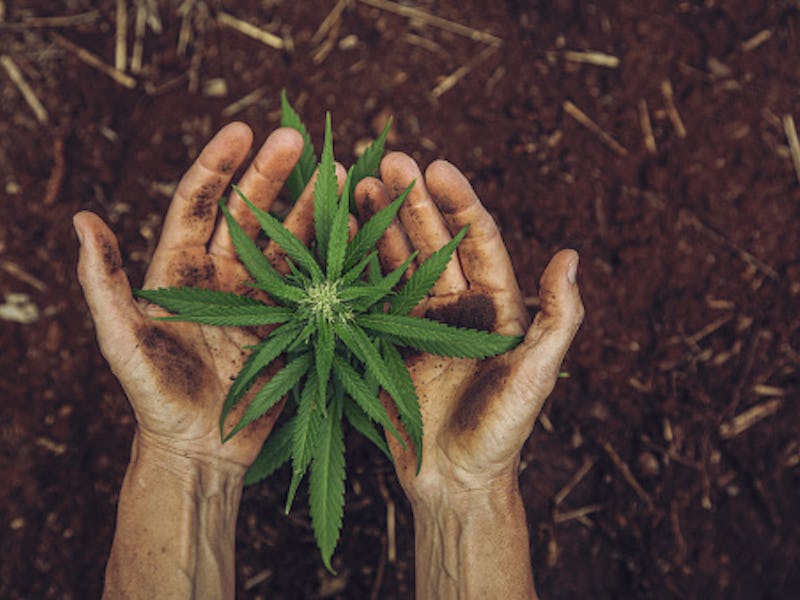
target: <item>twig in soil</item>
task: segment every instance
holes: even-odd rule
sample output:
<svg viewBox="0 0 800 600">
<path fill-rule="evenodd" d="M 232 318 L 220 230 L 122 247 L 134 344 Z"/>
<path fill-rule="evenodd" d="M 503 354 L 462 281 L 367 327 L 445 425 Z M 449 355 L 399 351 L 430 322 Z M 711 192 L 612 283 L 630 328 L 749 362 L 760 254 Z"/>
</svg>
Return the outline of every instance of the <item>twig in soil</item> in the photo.
<svg viewBox="0 0 800 600">
<path fill-rule="evenodd" d="M 115 68 L 123 72 L 125 71 L 127 66 L 126 62 L 127 58 L 127 9 L 125 0 L 117 0 L 116 5 L 116 30 L 115 53 Z"/>
<path fill-rule="evenodd" d="M 119 84 L 129 89 L 136 88 L 136 80 L 132 77 L 105 63 L 99 58 L 90 52 L 58 34 L 52 33 L 51 35 L 54 41 L 60 46 L 66 50 L 73 53 L 82 61 L 86 64 L 100 71 L 111 78 Z"/>
<path fill-rule="evenodd" d="M 386 559 L 387 543 L 385 535 L 381 535 L 381 550 L 380 557 L 370 594 L 370 600 L 377 600 L 379 597 L 380 590 L 385 571 L 386 563 Z"/>
<path fill-rule="evenodd" d="M 468 62 L 446 77 L 432 90 L 431 94 L 433 98 L 438 98 L 451 89 L 464 77 L 484 60 L 497 51 L 497 46 L 489 46 Z"/>
<path fill-rule="evenodd" d="M 444 56 L 447 54 L 439 44 L 427 38 L 408 32 L 403 35 L 403 39 L 408 43 L 425 49 L 439 55 Z"/>
<path fill-rule="evenodd" d="M 228 118 L 238 113 L 259 101 L 264 96 L 268 90 L 268 86 L 263 86 L 256 89 L 222 109 L 221 114 L 224 117 Z"/>
<path fill-rule="evenodd" d="M 4 0 L 0 0 L 0 24 L 4 22 L 6 13 L 6 9 L 5 2 Z"/>
<path fill-rule="evenodd" d="M 676 561 L 679 565 L 683 565 L 686 560 L 686 546 L 685 539 L 682 533 L 680 525 L 680 519 L 677 502 L 673 501 L 670 507 L 670 522 L 676 546 Z"/>
<path fill-rule="evenodd" d="M 737 436 L 765 418 L 774 414 L 779 410 L 783 402 L 779 397 L 754 406 L 736 416 L 728 422 L 722 423 L 719 427 L 719 434 L 721 439 L 730 439 Z"/>
<path fill-rule="evenodd" d="M 54 164 L 50 175 L 46 184 L 46 192 L 43 201 L 43 205 L 50 206 L 54 204 L 57 199 L 62 187 L 65 171 L 64 144 L 63 138 L 57 134 L 53 141 L 53 154 Z"/>
<path fill-rule="evenodd" d="M 732 319 L 734 315 L 730 314 L 720 317 L 703 327 L 695 333 L 684 340 L 689 344 L 694 346 L 703 339 L 718 330 Z"/>
<path fill-rule="evenodd" d="M 627 463 L 620 457 L 610 442 L 604 441 L 602 446 L 620 472 L 626 481 L 633 489 L 640 498 L 647 506 L 648 510 L 652 512 L 654 509 L 654 504 L 652 498 L 636 479 Z"/>
<path fill-rule="evenodd" d="M 777 281 L 779 277 L 776 271 L 768 265 L 750 253 L 739 247 L 729 240 L 723 235 L 703 223 L 691 211 L 685 211 L 679 218 L 688 224 L 703 232 L 708 238 L 722 246 L 732 251 L 748 264 L 760 271 L 770 278 Z"/>
<path fill-rule="evenodd" d="M 205 54 L 203 49 L 205 38 L 206 24 L 208 20 L 208 10 L 207 5 L 201 1 L 193 12 L 192 22 L 194 26 L 194 50 L 191 58 L 188 75 L 189 75 L 188 90 L 191 93 L 196 93 L 199 88 L 200 82 L 200 73 L 202 61 Z"/>
<path fill-rule="evenodd" d="M 144 36 L 146 32 L 147 18 L 147 7 L 143 0 L 138 0 L 136 5 L 135 26 L 134 24 L 135 35 L 130 64 L 131 72 L 137 75 L 141 71 L 143 52 L 144 40 Z"/>
<path fill-rule="evenodd" d="M 333 50 L 339 35 L 341 20 L 337 19 L 332 24 L 325 39 L 312 53 L 312 59 L 315 64 L 319 65 L 323 63 Z"/>
<path fill-rule="evenodd" d="M 0 55 L 0 62 L 8 74 L 9 77 L 19 90 L 23 97 L 30 107 L 39 123 L 43 125 L 48 122 L 48 114 L 45 108 L 40 101 L 33 90 L 25 80 L 19 68 L 10 56 L 6 55 Z"/>
<path fill-rule="evenodd" d="M 798 181 L 800 184 L 800 141 L 798 141 L 798 135 L 795 127 L 795 123 L 791 114 L 785 114 L 782 119 L 783 126 L 787 139 L 793 163 Z"/>
<path fill-rule="evenodd" d="M 681 117 L 674 103 L 674 91 L 670 80 L 663 80 L 661 83 L 661 91 L 665 101 L 667 114 L 674 127 L 679 138 L 682 139 L 686 138 L 687 132 Z"/>
<path fill-rule="evenodd" d="M 86 12 L 73 15 L 42 17 L 25 17 L 21 22 L 3 23 L 4 17 L 0 15 L 0 29 L 11 29 L 16 30 L 21 29 L 59 27 L 69 27 L 78 25 L 91 24 L 95 22 L 99 16 L 99 10 L 91 10 Z"/>
<path fill-rule="evenodd" d="M 573 62 L 588 64 L 609 68 L 617 68 L 620 63 L 619 57 L 600 52 L 592 51 L 565 51 L 564 56 L 565 60 Z"/>
<path fill-rule="evenodd" d="M 311 39 L 312 44 L 319 44 L 328 33 L 333 26 L 341 20 L 341 16 L 344 10 L 351 2 L 351 0 L 339 0 L 334 7 L 324 19 Z"/>
<path fill-rule="evenodd" d="M 272 571 L 269 569 L 265 569 L 251 577 L 247 579 L 244 583 L 244 590 L 248 591 L 267 580 L 272 576 Z"/>
<path fill-rule="evenodd" d="M 443 18 L 413 7 L 403 5 L 387 0 L 360 0 L 362 3 L 403 16 L 408 17 L 416 21 L 467 37 L 467 38 L 496 46 L 501 46 L 503 42 L 501 38 L 487 32 L 477 30 L 472 28 Z"/>
<path fill-rule="evenodd" d="M 640 125 L 642 130 L 646 149 L 651 154 L 657 154 L 657 148 L 655 138 L 653 133 L 651 121 L 646 100 L 643 97 L 638 104 L 640 121 Z"/>
<path fill-rule="evenodd" d="M 284 40 L 278 36 L 224 12 L 219 12 L 217 15 L 217 21 L 219 25 L 231 28 L 274 49 L 284 49 L 285 45 Z"/>
<path fill-rule="evenodd" d="M 626 156 L 628 153 L 627 149 L 614 139 L 611 135 L 606 132 L 571 101 L 567 100 L 563 102 L 563 110 L 579 123 L 600 137 L 601 140 L 613 151 L 621 156 Z"/>
<path fill-rule="evenodd" d="M 177 46 L 177 55 L 181 57 L 185 55 L 193 35 L 193 31 L 191 25 L 195 0 L 184 0 L 178 8 L 177 13 L 181 18 L 181 25 L 179 31 Z"/>
<path fill-rule="evenodd" d="M 564 487 L 556 494 L 553 501 L 555 506 L 558 507 L 580 483 L 585 478 L 596 462 L 596 459 L 584 458 L 583 464 Z"/>
<path fill-rule="evenodd" d="M 576 509 L 562 512 L 556 511 L 553 518 L 556 524 L 562 523 L 577 519 L 580 520 L 588 515 L 604 509 L 604 506 L 595 504 L 596 505 L 589 505 Z"/>
<path fill-rule="evenodd" d="M 377 478 L 380 493 L 386 505 L 386 523 L 387 541 L 388 545 L 387 550 L 387 559 L 390 565 L 396 563 L 396 531 L 395 504 L 386 486 L 382 472 L 378 472 Z"/>
<path fill-rule="evenodd" d="M 31 274 L 15 263 L 7 260 L 2 260 L 0 263 L 0 267 L 10 275 L 44 293 L 48 288 L 47 284 L 43 281 Z"/>
<path fill-rule="evenodd" d="M 784 389 L 773 386 L 762 384 L 755 384 L 752 389 L 753 393 L 760 396 L 773 397 L 782 397 L 786 395 L 786 391 Z"/>
<path fill-rule="evenodd" d="M 741 48 L 743 52 L 749 52 L 757 48 L 770 39 L 773 33 L 771 29 L 764 29 L 742 43 Z"/>
</svg>

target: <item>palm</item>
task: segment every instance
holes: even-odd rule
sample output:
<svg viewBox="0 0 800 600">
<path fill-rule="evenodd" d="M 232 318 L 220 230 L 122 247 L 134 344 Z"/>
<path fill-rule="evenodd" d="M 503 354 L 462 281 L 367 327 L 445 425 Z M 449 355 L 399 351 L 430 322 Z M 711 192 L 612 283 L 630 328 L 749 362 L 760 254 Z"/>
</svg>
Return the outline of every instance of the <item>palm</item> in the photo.
<svg viewBox="0 0 800 600">
<path fill-rule="evenodd" d="M 79 274 L 96 326 L 101 349 L 121 382 L 134 409 L 141 432 L 159 442 L 175 446 L 181 451 L 194 452 L 244 465 L 250 465 L 277 418 L 281 404 L 223 445 L 220 440 L 219 417 L 224 398 L 246 355 L 243 347 L 257 342 L 266 332 L 248 329 L 210 327 L 196 324 L 153 321 L 152 317 L 163 313 L 156 306 L 134 301 L 121 264 L 114 236 L 99 218 L 86 212 L 75 216 L 76 227 L 83 237 Z M 233 124 L 223 129 L 207 146 L 179 185 L 166 218 L 162 235 L 143 287 L 196 286 L 243 293 L 248 274 L 237 258 L 224 221 L 217 224 L 216 203 L 249 149 L 252 135 L 245 125 Z M 304 143 L 295 131 L 283 129 L 271 135 L 239 182 L 239 187 L 267 211 L 297 161 Z M 307 189 L 285 222 L 301 238 L 308 239 L 310 214 L 308 210 L 312 188 Z M 253 238 L 259 228 L 236 197 L 228 203 L 233 216 Z M 225 427 L 230 427 L 247 405 L 246 399 L 229 416 Z M 265 251 L 273 260 L 278 254 L 273 245 Z"/>
<path fill-rule="evenodd" d="M 386 232 L 380 248 L 384 268 L 391 269 L 402 263 L 415 247 L 423 259 L 449 241 L 465 224 L 471 225 L 455 256 L 427 298 L 413 313 L 452 324 L 495 331 L 508 335 L 526 335 L 525 341 L 513 352 L 483 361 L 444 358 L 425 354 L 410 357 L 406 361 L 419 396 L 423 422 L 423 462 L 417 474 L 415 452 L 389 439 L 401 483 L 411 496 L 425 494 L 441 484 L 443 477 L 454 479 L 456 485 L 469 488 L 486 485 L 515 468 L 521 447 L 531 431 L 540 408 L 555 382 L 561 361 L 583 315 L 576 287 L 567 283 L 566 272 L 578 260 L 573 251 L 560 252 L 551 262 L 541 280 L 542 310 L 532 328 L 510 261 L 494 221 L 479 202 L 467 180 L 451 165 L 440 161 L 430 166 L 424 179 L 412 159 L 402 154 L 393 154 L 384 159 L 381 169 L 384 185 L 376 180 L 367 181 L 356 194 L 359 207 L 365 214 L 374 211 L 416 179 L 414 190 L 399 213 L 404 229 L 394 225 Z M 388 411 L 393 404 L 384 396 Z"/>
</svg>

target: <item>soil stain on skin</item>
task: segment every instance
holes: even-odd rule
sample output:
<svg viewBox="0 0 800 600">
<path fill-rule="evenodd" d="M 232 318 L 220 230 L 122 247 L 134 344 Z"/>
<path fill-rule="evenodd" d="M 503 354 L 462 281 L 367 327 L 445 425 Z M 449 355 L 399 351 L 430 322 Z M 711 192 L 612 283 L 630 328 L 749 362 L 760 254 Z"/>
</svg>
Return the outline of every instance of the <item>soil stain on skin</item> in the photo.
<svg viewBox="0 0 800 600">
<path fill-rule="evenodd" d="M 176 270 L 176 278 L 178 286 L 196 287 L 204 287 L 213 282 L 215 274 L 215 268 L 212 260 L 204 260 L 197 262 L 186 262 L 179 265 Z"/>
<path fill-rule="evenodd" d="M 205 385 L 203 374 L 205 365 L 198 355 L 181 341 L 159 327 L 151 326 L 145 326 L 139 333 L 140 344 L 142 351 L 159 373 L 160 383 L 164 389 L 173 389 L 189 398 L 197 398 Z"/>
<path fill-rule="evenodd" d="M 453 417 L 453 425 L 457 432 L 472 431 L 476 430 L 481 419 L 488 409 L 491 401 L 502 387 L 509 374 L 509 366 L 506 362 L 489 361 L 481 367 L 462 395 L 462 400 L 455 410 Z"/>
<path fill-rule="evenodd" d="M 101 242 L 102 246 L 102 254 L 105 267 L 108 274 L 113 275 L 121 269 L 122 265 L 121 257 L 118 248 L 109 240 L 103 238 Z"/>
<path fill-rule="evenodd" d="M 220 172 L 226 175 L 232 172 L 234 165 L 234 161 L 230 159 L 225 159 L 219 163 L 218 168 Z"/>
<path fill-rule="evenodd" d="M 222 183 L 219 179 L 213 183 L 204 184 L 193 198 L 189 206 L 188 215 L 191 220 L 196 220 L 203 221 L 210 220 L 214 214 L 214 208 Z"/>
<path fill-rule="evenodd" d="M 427 310 L 424 316 L 451 326 L 477 329 L 487 331 L 492 331 L 496 322 L 496 311 L 493 301 L 484 294 L 478 294 L 463 296 L 453 303 Z"/>
</svg>

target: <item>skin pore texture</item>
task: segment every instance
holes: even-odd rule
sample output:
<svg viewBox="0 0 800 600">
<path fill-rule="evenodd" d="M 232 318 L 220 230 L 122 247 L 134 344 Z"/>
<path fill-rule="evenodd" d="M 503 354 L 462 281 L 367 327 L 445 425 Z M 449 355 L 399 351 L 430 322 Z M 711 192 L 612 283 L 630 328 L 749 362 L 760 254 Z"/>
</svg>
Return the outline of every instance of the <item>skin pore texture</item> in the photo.
<svg viewBox="0 0 800 600">
<path fill-rule="evenodd" d="M 535 598 L 524 509 L 517 483 L 518 456 L 556 379 L 565 353 L 584 315 L 575 278 L 579 256 L 572 250 L 561 251 L 551 260 L 540 281 L 541 310 L 532 324 L 497 227 L 461 173 L 446 161 L 435 161 L 424 174 L 408 155 L 393 152 L 382 161 L 380 179 L 366 178 L 356 188 L 356 203 L 362 220 L 394 200 L 413 180 L 417 182 L 398 216 L 377 245 L 383 270 L 395 269 L 416 249 L 419 263 L 447 242 L 468 222 L 470 229 L 441 278 L 413 313 L 451 324 L 525 336 L 522 344 L 512 352 L 485 361 L 443 358 L 420 353 L 408 353 L 406 361 L 418 392 L 424 424 L 423 461 L 418 475 L 413 445 L 406 449 L 388 435 L 400 483 L 412 503 L 415 525 L 418 598 Z M 106 572 L 104 598 L 234 598 L 235 529 L 244 473 L 258 453 L 282 409 L 282 402 L 223 445 L 220 441 L 218 419 L 227 390 L 247 355 L 241 348 L 256 343 L 266 332 L 259 328 L 216 328 L 193 323 L 155 322 L 150 317 L 166 314 L 159 308 L 133 298 L 114 235 L 97 215 L 82 211 L 73 220 L 81 244 L 78 271 L 103 354 L 125 390 L 137 420 L 130 461 L 120 494 L 116 532 Z M 231 123 L 215 135 L 180 182 L 166 216 L 161 238 L 142 287 L 189 285 L 242 293 L 247 274 L 236 255 L 225 223 L 216 206 L 251 147 L 253 135 L 244 123 Z M 236 184 L 263 210 L 269 210 L 302 152 L 303 139 L 292 129 L 278 129 L 266 140 Z M 313 178 L 284 222 L 304 243 L 313 237 Z M 254 239 L 259 225 L 235 194 L 228 203 L 233 216 Z M 271 242 L 263 252 L 278 270 L 287 272 L 284 251 Z M 248 403 L 249 395 L 227 416 L 226 431 L 238 420 Z M 390 398 L 381 397 L 397 428 L 404 432 Z M 345 169 L 336 165 L 340 188 L 344 184 Z"/>
</svg>

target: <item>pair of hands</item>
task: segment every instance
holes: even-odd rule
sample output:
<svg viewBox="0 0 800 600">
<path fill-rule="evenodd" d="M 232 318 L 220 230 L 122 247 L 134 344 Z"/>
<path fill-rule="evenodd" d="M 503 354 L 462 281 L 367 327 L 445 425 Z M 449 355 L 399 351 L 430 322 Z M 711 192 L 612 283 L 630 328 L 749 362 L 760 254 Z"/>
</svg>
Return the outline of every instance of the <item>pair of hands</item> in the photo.
<svg viewBox="0 0 800 600">
<path fill-rule="evenodd" d="M 361 217 L 367 217 L 390 202 L 416 178 L 416 184 L 400 212 L 400 223 L 393 224 L 378 245 L 384 270 L 396 267 L 418 248 L 420 262 L 444 244 L 467 223 L 471 225 L 454 258 L 417 313 L 461 325 L 482 327 L 510 335 L 525 335 L 524 342 L 511 353 L 483 361 L 445 358 L 422 354 L 407 360 L 419 396 L 424 426 L 423 463 L 417 476 L 413 446 L 406 450 L 388 436 L 401 484 L 413 503 L 425 503 L 475 490 L 515 488 L 519 452 L 556 380 L 563 357 L 583 317 L 583 308 L 575 281 L 578 255 L 569 249 L 555 254 L 540 280 L 541 310 L 532 325 L 497 227 L 462 174 L 446 161 L 433 162 L 423 178 L 416 163 L 406 155 L 392 152 L 381 164 L 381 180 L 366 178 L 355 191 Z M 241 348 L 259 341 L 253 332 L 188 323 L 155 322 L 159 308 L 134 300 L 113 233 L 96 214 L 81 211 L 73 220 L 81 242 L 79 276 L 97 331 L 100 348 L 126 392 L 137 417 L 139 442 L 244 472 L 256 456 L 279 416 L 282 403 L 223 445 L 220 441 L 218 419 L 226 391 L 247 356 Z M 217 203 L 252 145 L 252 133 L 246 125 L 234 123 L 223 128 L 207 145 L 180 183 L 167 213 L 162 235 L 145 279 L 144 288 L 190 285 L 240 292 L 248 274 L 237 258 L 224 220 L 218 219 Z M 302 152 L 303 139 L 292 129 L 278 129 L 262 146 L 237 185 L 261 209 L 269 210 Z M 284 222 L 305 243 L 313 237 L 313 179 Z M 233 216 L 254 239 L 259 226 L 239 198 L 232 194 L 229 204 Z M 264 252 L 277 268 L 286 269 L 281 249 L 271 243 Z M 245 401 L 227 417 L 230 425 L 239 420 Z M 337 165 L 340 186 L 346 171 Z M 388 409 L 394 414 L 392 404 L 384 397 Z"/>
</svg>

